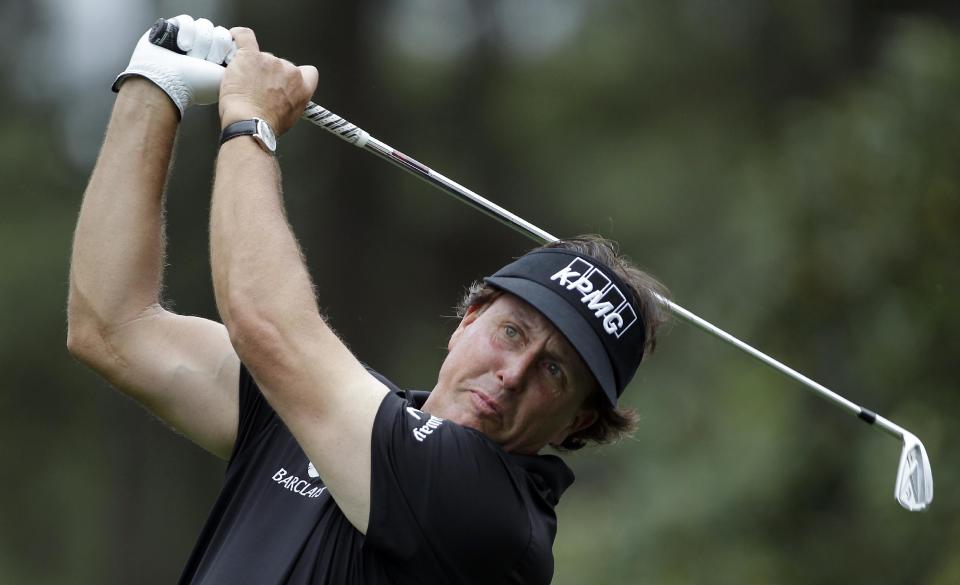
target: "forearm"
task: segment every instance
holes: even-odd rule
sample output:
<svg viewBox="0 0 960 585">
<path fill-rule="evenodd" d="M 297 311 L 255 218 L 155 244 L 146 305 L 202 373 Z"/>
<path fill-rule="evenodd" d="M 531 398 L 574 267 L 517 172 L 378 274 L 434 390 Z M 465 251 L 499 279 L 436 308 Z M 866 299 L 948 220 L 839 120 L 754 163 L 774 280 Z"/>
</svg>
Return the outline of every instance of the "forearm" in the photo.
<svg viewBox="0 0 960 585">
<path fill-rule="evenodd" d="M 211 213 L 211 257 L 216 300 L 235 351 L 253 375 L 261 392 L 311 459 L 346 518 L 362 533 L 366 530 L 369 513 L 371 435 L 374 419 L 387 388 L 369 374 L 324 322 L 317 307 L 309 274 L 284 212 L 277 162 L 250 136 L 238 136 L 220 146 Z M 231 30 L 237 45 L 236 57 L 225 72 L 220 95 L 221 126 L 256 117 L 267 121 L 279 137 L 296 122 L 318 82 L 315 67 L 298 67 L 259 51 L 253 31 L 237 28 Z"/>
<path fill-rule="evenodd" d="M 217 304 L 222 319 L 234 336 L 240 331 L 264 333 L 268 331 L 289 338 L 305 327 L 315 328 L 320 319 L 311 281 L 299 247 L 287 221 L 283 207 L 279 169 L 274 157 L 265 152 L 248 136 L 227 141 L 221 148 L 216 167 L 210 228 L 212 273 Z M 243 347 L 237 347 L 243 359 Z"/>
<path fill-rule="evenodd" d="M 162 195 L 170 162 L 177 126 L 176 110 L 168 98 L 149 81 L 136 78 L 124 83 L 116 101 L 101 152 L 84 195 L 74 239 L 70 276 L 69 315 L 72 329 L 79 324 L 102 330 L 134 318 L 146 308 L 159 302 L 164 258 L 163 209 Z"/>
</svg>

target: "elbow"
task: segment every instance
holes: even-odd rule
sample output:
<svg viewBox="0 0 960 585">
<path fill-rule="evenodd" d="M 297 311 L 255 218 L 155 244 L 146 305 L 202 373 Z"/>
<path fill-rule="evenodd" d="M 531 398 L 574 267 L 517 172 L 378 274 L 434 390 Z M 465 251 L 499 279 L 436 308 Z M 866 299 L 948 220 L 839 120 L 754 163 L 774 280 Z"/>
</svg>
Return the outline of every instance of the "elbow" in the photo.
<svg viewBox="0 0 960 585">
<path fill-rule="evenodd" d="M 66 341 L 66 346 L 69 353 L 78 359 L 83 350 L 84 341 L 73 326 L 68 325 Z"/>
<path fill-rule="evenodd" d="M 315 304 L 281 291 L 268 297 L 263 293 L 248 286 L 221 286 L 217 294 L 219 313 L 228 333 L 230 341 L 239 358 L 255 375 L 259 374 L 261 378 L 273 377 L 285 380 L 295 374 L 304 361 L 304 355 L 313 345 L 317 332 L 326 327 Z"/>
<path fill-rule="evenodd" d="M 229 320 L 224 319 L 231 343 L 240 360 L 255 374 L 265 379 L 270 377 L 276 381 L 283 381 L 297 377 L 298 368 L 303 362 L 303 352 L 311 345 L 309 332 L 315 327 L 309 315 L 299 318 L 291 313 L 280 317 L 270 314 L 264 314 L 254 308 L 233 311 Z"/>
<path fill-rule="evenodd" d="M 85 306 L 80 300 L 80 294 L 72 289 L 68 299 L 67 314 L 67 325 L 66 346 L 69 353 L 75 358 L 84 363 L 89 364 L 95 359 L 99 349 L 105 347 L 102 332 L 90 310 L 84 310 Z"/>
<path fill-rule="evenodd" d="M 231 343 L 238 356 L 248 366 L 255 367 L 257 362 L 275 359 L 277 355 L 282 354 L 282 338 L 279 328 L 269 320 L 258 314 L 255 310 L 244 309 L 236 311 L 231 311 L 229 319 L 224 319 Z"/>
<path fill-rule="evenodd" d="M 97 363 L 105 352 L 106 344 L 98 331 L 93 327 L 77 323 L 71 319 L 68 323 L 66 346 L 68 351 L 74 358 L 83 363 L 92 366 Z"/>
<path fill-rule="evenodd" d="M 85 319 L 80 311 L 74 298 L 75 294 L 71 294 L 68 300 L 67 315 L 67 334 L 66 343 L 67 349 L 71 355 L 80 360 L 85 362 L 85 356 L 89 353 L 91 346 L 95 345 L 95 337 L 94 333 L 95 327 L 91 326 L 89 319 Z"/>
<path fill-rule="evenodd" d="M 74 302 L 72 296 L 68 306 L 66 346 L 69 353 L 76 359 L 82 363 L 98 370 L 107 363 L 116 358 L 115 350 L 111 347 L 110 330 L 111 325 L 83 304 Z"/>
<path fill-rule="evenodd" d="M 240 358 L 246 363 L 250 359 L 276 348 L 281 335 L 277 317 L 245 288 L 234 286 L 224 287 L 223 293 L 217 295 L 220 316 L 228 332 L 231 343 Z"/>
</svg>

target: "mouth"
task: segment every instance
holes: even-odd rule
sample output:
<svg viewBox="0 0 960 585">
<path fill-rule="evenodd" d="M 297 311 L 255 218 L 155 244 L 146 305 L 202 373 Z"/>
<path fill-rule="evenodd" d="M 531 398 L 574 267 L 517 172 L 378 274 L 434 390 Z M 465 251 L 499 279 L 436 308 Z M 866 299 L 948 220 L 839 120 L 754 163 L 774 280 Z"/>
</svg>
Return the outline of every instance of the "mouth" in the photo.
<svg viewBox="0 0 960 585">
<path fill-rule="evenodd" d="M 502 419 L 502 413 L 500 407 L 495 400 L 492 399 L 482 392 L 475 390 L 470 390 L 473 402 L 475 406 L 481 415 Z"/>
</svg>

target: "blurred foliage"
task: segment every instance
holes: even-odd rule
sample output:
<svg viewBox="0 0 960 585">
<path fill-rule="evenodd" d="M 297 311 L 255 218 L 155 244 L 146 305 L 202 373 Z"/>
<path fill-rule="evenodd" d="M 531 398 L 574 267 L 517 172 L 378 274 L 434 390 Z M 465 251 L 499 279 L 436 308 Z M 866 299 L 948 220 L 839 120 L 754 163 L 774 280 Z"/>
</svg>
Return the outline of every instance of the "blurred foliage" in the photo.
<svg viewBox="0 0 960 585">
<path fill-rule="evenodd" d="M 932 458 L 937 496 L 928 514 L 905 513 L 891 498 L 899 445 L 693 328 L 678 323 L 639 373 L 625 401 L 639 409 L 644 422 L 633 440 L 569 457 L 579 479 L 561 502 L 555 584 L 870 583 L 947 585 L 960 582 L 960 544 L 955 377 L 960 325 L 960 234 L 960 28 L 956 6 L 931 2 L 797 1 L 496 1 L 341 3 L 323 8 L 323 19 L 303 18 L 317 7 L 292 0 L 271 3 L 207 2 L 216 21 L 253 26 L 265 50 L 319 66 L 322 80 L 315 100 L 556 235 L 603 232 L 668 285 L 681 304 L 919 435 Z M 0 514 L 0 583 L 169 583 L 176 579 L 215 495 L 223 465 L 171 433 L 68 356 L 64 314 L 71 232 L 98 141 L 89 131 L 66 140 L 74 111 L 58 99 L 63 73 L 11 48 L 56 43 L 57 2 L 3 5 L 0 165 L 6 186 L 0 205 L 0 361 L 7 381 L 0 397 L 0 447 L 5 473 Z M 280 141 L 288 207 L 331 321 L 359 357 L 403 385 L 430 388 L 454 321 L 445 318 L 465 285 L 531 246 L 522 237 L 314 128 L 299 126 Z M 168 299 L 179 312 L 216 318 L 207 266 L 206 212 L 217 125 L 213 108 L 191 110 L 184 119 L 169 195 Z M 105 89 L 128 56 L 101 54 L 111 73 L 84 79 L 69 96 L 93 107 L 81 121 L 102 130 L 113 96 Z M 167 1 L 147 5 L 142 30 L 158 15 L 191 10 Z"/>
</svg>

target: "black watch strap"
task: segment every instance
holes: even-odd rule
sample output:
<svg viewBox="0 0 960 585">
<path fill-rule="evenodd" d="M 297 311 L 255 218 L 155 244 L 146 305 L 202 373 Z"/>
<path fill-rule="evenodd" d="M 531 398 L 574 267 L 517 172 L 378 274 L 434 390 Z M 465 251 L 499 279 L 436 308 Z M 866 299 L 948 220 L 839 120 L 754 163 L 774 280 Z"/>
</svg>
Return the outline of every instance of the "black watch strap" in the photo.
<svg viewBox="0 0 960 585">
<path fill-rule="evenodd" d="M 248 119 L 231 123 L 222 130 L 220 137 L 220 145 L 231 139 L 239 136 L 254 135 L 257 131 L 257 121 L 254 119 Z"/>
<path fill-rule="evenodd" d="M 256 140 L 263 150 L 271 154 L 275 154 L 277 145 L 276 141 L 276 137 L 268 122 L 259 118 L 254 118 L 230 123 L 221 133 L 220 144 L 238 136 L 251 136 Z"/>
</svg>

